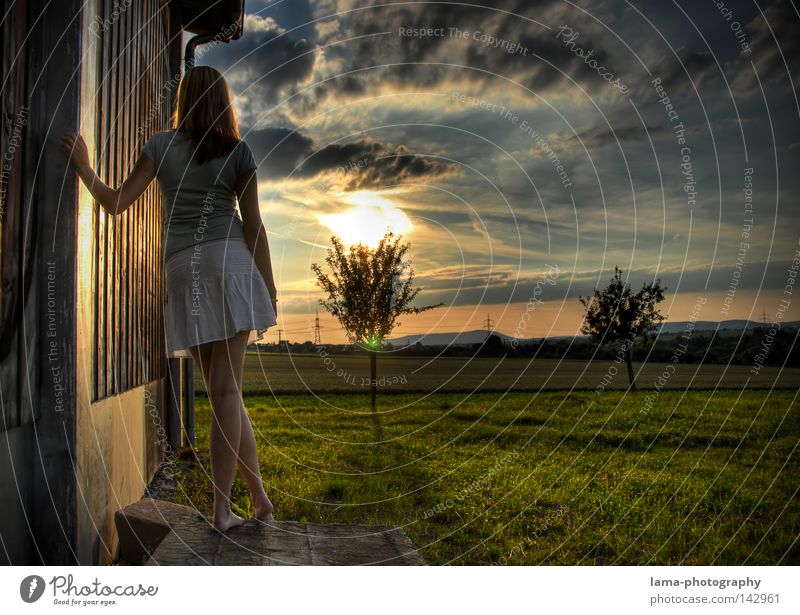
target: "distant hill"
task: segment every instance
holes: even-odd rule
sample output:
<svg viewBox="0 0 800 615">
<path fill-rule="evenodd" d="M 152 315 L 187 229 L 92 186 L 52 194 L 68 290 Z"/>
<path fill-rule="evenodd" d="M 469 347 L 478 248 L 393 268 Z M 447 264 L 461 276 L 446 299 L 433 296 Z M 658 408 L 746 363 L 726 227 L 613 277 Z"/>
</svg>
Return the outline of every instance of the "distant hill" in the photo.
<svg viewBox="0 0 800 615">
<path fill-rule="evenodd" d="M 726 320 L 721 322 L 711 321 L 696 321 L 694 324 L 694 331 L 714 331 L 719 325 L 719 330 L 727 329 L 730 330 L 750 330 L 759 327 L 769 326 L 757 321 L 747 320 Z M 690 321 L 681 321 L 677 322 L 667 322 L 662 324 L 659 333 L 682 333 L 687 330 Z M 784 329 L 800 327 L 800 321 L 783 322 L 781 326 Z"/>
<path fill-rule="evenodd" d="M 413 345 L 418 342 L 426 346 L 464 345 L 479 344 L 485 341 L 487 334 L 485 330 L 472 330 L 461 332 L 450 332 L 408 335 L 388 340 L 395 347 Z M 749 330 L 759 327 L 764 327 L 763 323 L 749 320 L 727 320 L 722 322 L 710 321 L 695 321 L 694 326 L 694 332 L 715 330 L 719 324 L 719 330 Z M 668 322 L 661 325 L 659 333 L 666 334 L 682 333 L 688 329 L 689 321 L 679 321 L 677 322 Z M 800 320 L 782 323 L 782 329 L 800 328 Z M 520 345 L 536 342 L 541 342 L 544 338 L 526 338 L 517 340 Z M 587 337 L 580 335 L 575 336 L 556 336 L 546 338 L 551 341 Z M 507 343 L 511 341 L 514 337 L 498 332 L 493 332 Z"/>
<path fill-rule="evenodd" d="M 419 335 L 408 335 L 388 340 L 388 342 L 395 346 L 400 346 L 413 345 L 419 342 L 424 345 L 463 345 L 481 343 L 486 340 L 487 334 L 486 330 L 471 330 L 473 331 L 456 332 L 434 333 Z M 496 333 L 506 342 L 510 342 L 514 338 L 496 331 Z"/>
<path fill-rule="evenodd" d="M 479 344 L 485 341 L 487 334 L 485 329 L 460 332 L 455 332 L 435 333 L 416 335 L 409 335 L 391 339 L 386 341 L 397 347 L 400 346 L 413 345 L 419 342 L 424 345 L 432 346 L 449 345 L 464 345 Z M 520 345 L 535 342 L 540 342 L 545 338 L 520 338 L 517 340 Z M 499 336 L 504 342 L 508 343 L 515 338 L 497 331 L 496 331 L 492 334 Z M 557 336 L 546 338 L 550 340 L 565 339 L 570 339 L 573 337 L 585 337 L 583 336 Z"/>
</svg>

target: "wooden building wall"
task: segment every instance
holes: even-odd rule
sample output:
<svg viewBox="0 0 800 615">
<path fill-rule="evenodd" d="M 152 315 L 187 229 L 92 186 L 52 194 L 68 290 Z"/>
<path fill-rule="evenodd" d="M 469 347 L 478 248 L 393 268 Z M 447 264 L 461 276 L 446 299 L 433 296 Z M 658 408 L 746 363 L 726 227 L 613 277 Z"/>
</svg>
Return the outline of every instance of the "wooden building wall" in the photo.
<svg viewBox="0 0 800 615">
<path fill-rule="evenodd" d="M 97 206 L 84 186 L 78 191 L 78 276 L 78 412 L 76 424 L 76 456 L 78 501 L 76 537 L 78 560 L 106 564 L 114 558 L 117 542 L 113 513 L 143 496 L 144 489 L 163 457 L 170 420 L 167 415 L 168 387 L 162 314 L 162 202 L 156 181 L 126 212 L 113 217 Z M 110 185 L 119 186 L 131 171 L 145 142 L 153 133 L 167 127 L 173 95 L 182 73 L 173 48 L 180 43 L 180 30 L 171 21 L 167 3 L 162 0 L 138 0 L 120 12 L 114 0 L 96 0 L 84 9 L 82 50 L 85 58 L 81 82 L 81 127 L 94 155 L 96 172 Z"/>
<path fill-rule="evenodd" d="M 161 258 L 161 205 L 156 183 L 125 213 L 113 219 L 101 209 L 68 166 L 57 142 L 62 132 L 75 131 L 84 135 L 98 173 L 112 185 L 120 185 L 150 134 L 165 127 L 180 74 L 180 27 L 171 22 L 167 0 L 137 0 L 126 4 L 109 0 L 14 0 L 1 27 L 4 83 L 0 102 L 3 111 L 0 147 L 8 149 L 15 119 L 23 105 L 29 109 L 11 171 L 3 176 L 4 208 L 0 221 L 0 390 L 3 399 L 0 440 L 0 563 L 29 564 L 108 563 L 116 547 L 113 512 L 140 497 L 163 456 L 162 432 L 168 429 L 166 411 L 170 388 L 163 345 Z"/>
<path fill-rule="evenodd" d="M 93 398 L 97 400 L 126 391 L 164 376 L 164 348 L 161 324 L 162 287 L 160 259 L 162 203 L 157 185 L 154 181 L 142 197 L 124 213 L 115 217 L 98 208 L 92 224 L 96 238 L 93 268 L 94 315 Z M 162 15 L 160 0 L 140 0 L 132 5 L 115 21 L 110 18 L 116 3 L 111 0 L 102 0 L 100 21 L 112 25 L 98 32 L 100 50 L 96 117 L 98 174 L 110 185 L 119 185 L 132 169 L 143 144 L 154 132 L 166 128 L 169 114 L 171 86 L 177 83 L 170 70 L 167 22 Z"/>
</svg>

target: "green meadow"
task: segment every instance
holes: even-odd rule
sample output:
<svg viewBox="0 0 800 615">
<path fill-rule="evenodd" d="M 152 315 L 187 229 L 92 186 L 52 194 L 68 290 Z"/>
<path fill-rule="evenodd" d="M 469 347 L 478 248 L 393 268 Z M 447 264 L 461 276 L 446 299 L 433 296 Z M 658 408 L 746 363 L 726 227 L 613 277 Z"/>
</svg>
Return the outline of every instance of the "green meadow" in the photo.
<svg viewBox="0 0 800 615">
<path fill-rule="evenodd" d="M 390 394 L 399 391 L 447 392 L 451 391 L 566 390 L 626 389 L 628 385 L 625 365 L 612 360 L 600 361 L 479 357 L 470 358 L 399 356 L 383 352 L 377 359 L 378 385 L 380 392 Z M 245 360 L 243 386 L 246 394 L 330 392 L 356 393 L 368 391 L 369 361 L 366 355 L 328 355 L 323 351 L 319 353 L 248 353 Z M 634 363 L 634 369 L 638 371 L 637 381 L 640 388 L 663 388 L 679 390 L 689 388 L 797 388 L 800 384 L 800 368 L 762 367 L 755 376 L 747 365 L 691 364 L 673 364 L 649 362 L 645 364 Z M 195 369 L 196 391 L 206 391 L 199 369 Z"/>
<path fill-rule="evenodd" d="M 450 393 L 378 395 L 378 426 L 365 396 L 348 394 L 249 396 L 245 399 L 259 443 L 262 472 L 278 519 L 401 526 L 429 564 L 697 564 L 800 564 L 800 502 L 797 497 L 800 426 L 796 389 L 777 391 L 740 390 L 637 392 Z M 182 463 L 175 499 L 210 514 L 212 487 L 207 452 L 211 413 L 206 397 L 197 398 L 199 463 Z M 245 485 L 237 473 L 233 494 L 237 513 L 252 516 Z"/>
</svg>

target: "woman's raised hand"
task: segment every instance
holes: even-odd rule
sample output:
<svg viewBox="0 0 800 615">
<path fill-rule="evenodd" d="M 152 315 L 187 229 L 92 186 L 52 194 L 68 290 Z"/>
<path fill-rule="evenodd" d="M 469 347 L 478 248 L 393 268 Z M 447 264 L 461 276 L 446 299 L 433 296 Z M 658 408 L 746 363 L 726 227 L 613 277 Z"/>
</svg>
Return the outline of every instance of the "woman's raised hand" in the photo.
<svg viewBox="0 0 800 615">
<path fill-rule="evenodd" d="M 88 148 L 82 136 L 77 133 L 65 133 L 60 140 L 61 145 L 63 149 L 69 156 L 69 160 L 73 167 L 77 169 L 85 168 L 89 166 L 89 157 Z"/>
</svg>

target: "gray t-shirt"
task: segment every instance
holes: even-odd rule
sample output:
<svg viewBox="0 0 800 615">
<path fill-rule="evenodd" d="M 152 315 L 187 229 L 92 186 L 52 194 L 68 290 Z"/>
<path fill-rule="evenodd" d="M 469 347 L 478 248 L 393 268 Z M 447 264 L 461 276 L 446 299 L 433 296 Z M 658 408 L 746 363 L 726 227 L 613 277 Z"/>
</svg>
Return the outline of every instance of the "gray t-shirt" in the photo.
<svg viewBox="0 0 800 615">
<path fill-rule="evenodd" d="M 216 158 L 200 165 L 190 158 L 194 149 L 190 138 L 175 130 L 156 132 L 143 147 L 142 152 L 154 161 L 157 169 L 157 177 L 164 203 L 164 231 L 163 240 L 165 260 L 177 252 L 211 240 L 244 238 L 242 221 L 236 210 L 236 197 L 234 189 L 238 178 L 246 172 L 258 168 L 253 155 L 248 145 L 242 139 L 229 155 Z"/>
</svg>

